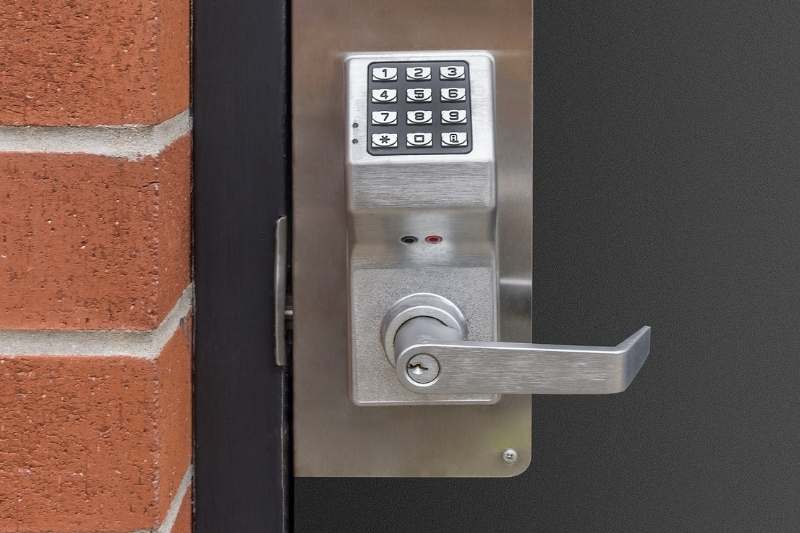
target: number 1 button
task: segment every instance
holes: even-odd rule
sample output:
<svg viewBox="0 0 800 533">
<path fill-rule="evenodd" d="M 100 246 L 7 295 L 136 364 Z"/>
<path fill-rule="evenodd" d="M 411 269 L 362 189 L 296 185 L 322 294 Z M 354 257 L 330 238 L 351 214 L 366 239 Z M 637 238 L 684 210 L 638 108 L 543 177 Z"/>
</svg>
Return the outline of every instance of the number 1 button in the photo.
<svg viewBox="0 0 800 533">
<path fill-rule="evenodd" d="M 372 81 L 397 81 L 397 68 L 383 67 L 378 67 L 372 69 Z"/>
</svg>

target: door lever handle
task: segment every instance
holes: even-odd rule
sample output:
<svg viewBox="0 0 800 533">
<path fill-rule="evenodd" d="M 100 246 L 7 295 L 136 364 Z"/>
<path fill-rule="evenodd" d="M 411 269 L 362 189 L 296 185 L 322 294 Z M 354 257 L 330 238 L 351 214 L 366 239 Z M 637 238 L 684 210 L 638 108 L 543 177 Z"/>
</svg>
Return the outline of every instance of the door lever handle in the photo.
<svg viewBox="0 0 800 533">
<path fill-rule="evenodd" d="M 613 394 L 626 390 L 648 357 L 650 350 L 651 327 L 645 326 L 616 346 L 608 347 L 470 341 L 465 339 L 466 329 L 463 316 L 451 302 L 436 295 L 425 295 L 430 305 L 415 306 L 412 316 L 397 326 L 392 343 L 394 362 L 400 382 L 409 390 L 427 394 L 439 393 L 536 394 Z M 410 315 L 407 307 L 400 314 Z"/>
</svg>

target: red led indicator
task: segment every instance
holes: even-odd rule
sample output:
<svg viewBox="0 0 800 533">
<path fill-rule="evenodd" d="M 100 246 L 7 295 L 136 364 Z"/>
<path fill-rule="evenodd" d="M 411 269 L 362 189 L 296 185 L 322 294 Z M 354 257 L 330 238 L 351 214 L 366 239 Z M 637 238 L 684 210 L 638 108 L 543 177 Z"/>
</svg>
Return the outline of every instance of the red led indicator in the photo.
<svg viewBox="0 0 800 533">
<path fill-rule="evenodd" d="M 443 237 L 438 235 L 429 235 L 425 237 L 425 242 L 429 244 L 438 244 L 442 242 L 443 241 Z"/>
</svg>

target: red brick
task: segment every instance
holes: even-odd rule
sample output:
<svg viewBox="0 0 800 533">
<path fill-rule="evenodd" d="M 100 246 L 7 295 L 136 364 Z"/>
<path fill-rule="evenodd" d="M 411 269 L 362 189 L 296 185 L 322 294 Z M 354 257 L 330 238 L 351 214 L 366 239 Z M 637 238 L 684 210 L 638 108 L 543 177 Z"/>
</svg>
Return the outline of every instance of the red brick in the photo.
<svg viewBox="0 0 800 533">
<path fill-rule="evenodd" d="M 0 125 L 76 125 L 158 123 L 187 109 L 189 90 L 189 0 L 8 0 L 0 3 L 0 19 L 3 23 L 3 45 L 0 49 Z"/>
<path fill-rule="evenodd" d="M 161 523 L 191 460 L 191 368 L 190 321 L 186 319 L 156 360 L 128 357 L 0 357 L 0 533 L 32 531 L 91 533 L 102 532 L 127 532 L 155 527 Z"/>
<path fill-rule="evenodd" d="M 190 487 L 182 502 L 179 513 L 170 533 L 191 533 L 192 521 L 192 492 Z"/>
<path fill-rule="evenodd" d="M 0 294 L 0 329 L 151 329 L 157 326 L 190 281 L 190 139 L 185 135 L 156 157 L 147 157 L 138 161 L 83 154 L 0 154 L 0 278 L 4 282 Z"/>
</svg>

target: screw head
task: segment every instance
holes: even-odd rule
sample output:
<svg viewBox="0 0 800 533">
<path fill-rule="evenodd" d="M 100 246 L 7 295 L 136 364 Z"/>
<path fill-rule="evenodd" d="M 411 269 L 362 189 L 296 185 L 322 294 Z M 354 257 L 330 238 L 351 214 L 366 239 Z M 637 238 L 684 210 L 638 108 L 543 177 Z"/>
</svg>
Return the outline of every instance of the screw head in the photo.
<svg viewBox="0 0 800 533">
<path fill-rule="evenodd" d="M 510 448 L 503 451 L 502 455 L 503 461 L 509 464 L 515 463 L 518 459 L 518 454 L 516 450 Z"/>
<path fill-rule="evenodd" d="M 417 354 L 410 359 L 406 366 L 406 372 L 409 378 L 413 381 L 420 384 L 428 384 L 432 382 L 438 377 L 440 370 L 440 366 L 438 360 L 434 357 L 428 354 Z"/>
</svg>

